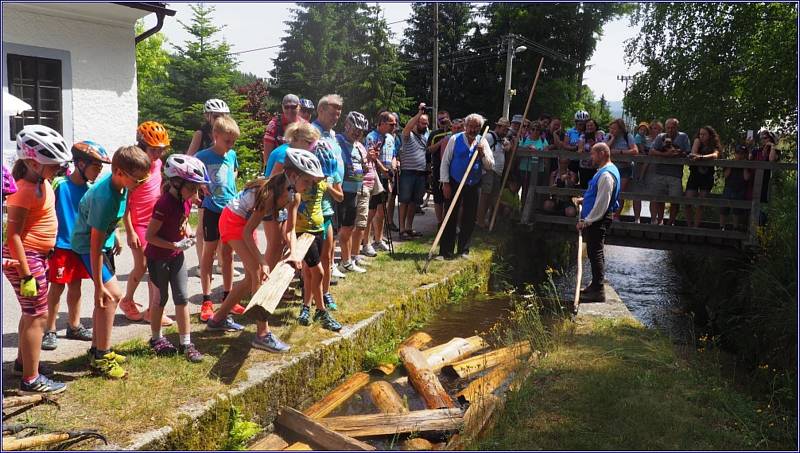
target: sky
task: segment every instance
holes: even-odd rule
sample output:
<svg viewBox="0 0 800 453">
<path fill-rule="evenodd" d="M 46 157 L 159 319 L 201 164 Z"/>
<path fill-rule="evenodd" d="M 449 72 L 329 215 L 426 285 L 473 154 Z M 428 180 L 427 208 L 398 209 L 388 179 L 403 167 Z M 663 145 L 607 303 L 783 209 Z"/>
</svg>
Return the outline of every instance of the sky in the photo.
<svg viewBox="0 0 800 453">
<path fill-rule="evenodd" d="M 291 18 L 294 3 L 262 3 L 206 2 L 216 8 L 213 15 L 218 26 L 223 26 L 220 36 L 230 44 L 234 53 L 259 48 L 280 45 L 281 39 L 288 31 L 285 22 Z M 636 35 L 637 29 L 629 25 L 627 17 L 608 23 L 604 28 L 604 34 L 598 44 L 585 75 L 584 83 L 589 86 L 598 98 L 603 94 L 609 102 L 623 99 L 624 82 L 617 80 L 617 76 L 635 73 L 638 67 L 628 68 L 624 60 L 624 41 Z M 265 78 L 273 67 L 272 60 L 278 55 L 279 47 L 238 54 L 239 70 Z M 181 45 L 189 36 L 178 22 L 190 23 L 192 14 L 188 3 L 171 3 L 167 7 L 177 11 L 176 16 L 166 18 L 162 31 L 170 42 Z M 389 26 L 394 35 L 393 41 L 399 44 L 406 26 L 405 20 L 411 15 L 411 3 L 383 2 L 381 6 L 388 23 L 397 22 Z M 144 23 L 149 27 L 155 23 L 155 16 L 151 14 Z"/>
</svg>

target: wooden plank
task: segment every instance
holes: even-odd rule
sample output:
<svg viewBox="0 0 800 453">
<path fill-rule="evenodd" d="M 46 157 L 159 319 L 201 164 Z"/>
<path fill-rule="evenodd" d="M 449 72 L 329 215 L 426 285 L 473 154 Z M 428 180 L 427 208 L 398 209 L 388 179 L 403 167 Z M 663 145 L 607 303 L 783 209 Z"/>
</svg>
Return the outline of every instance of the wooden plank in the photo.
<svg viewBox="0 0 800 453">
<path fill-rule="evenodd" d="M 275 421 L 278 424 L 296 433 L 304 439 L 305 443 L 314 444 L 328 450 L 345 450 L 374 451 L 375 448 L 363 442 L 327 428 L 319 423 L 296 410 L 286 406 L 282 406 Z"/>
<path fill-rule="evenodd" d="M 672 235 L 672 240 L 676 234 L 695 236 L 714 237 L 743 240 L 747 237 L 744 233 L 736 231 L 725 231 L 709 228 L 697 228 L 682 226 L 654 225 L 650 224 L 637 224 L 630 222 L 612 222 L 611 231 L 618 230 L 639 231 L 657 233 L 661 234 L 663 239 L 666 234 Z M 575 220 L 569 217 L 540 214 L 536 213 L 534 217 L 537 222 L 571 225 L 575 225 Z"/>
<path fill-rule="evenodd" d="M 285 448 L 284 449 L 284 450 L 289 451 L 312 451 L 313 449 L 310 445 L 302 442 L 296 442 L 291 445 Z"/>
<path fill-rule="evenodd" d="M 488 395 L 471 404 L 464 415 L 464 422 L 462 430 L 457 434 L 452 437 L 445 448 L 448 450 L 461 450 L 471 440 L 477 438 L 490 422 L 495 411 L 501 404 L 501 399 L 494 395 Z"/>
<path fill-rule="evenodd" d="M 418 349 L 407 347 L 403 347 L 400 351 L 400 356 L 403 362 L 412 385 L 422 397 L 425 402 L 427 408 L 431 409 L 452 408 L 457 407 L 441 384 L 439 380 L 432 370 L 422 353 Z"/>
<path fill-rule="evenodd" d="M 286 290 L 293 279 L 296 271 L 294 267 L 287 262 L 291 260 L 298 261 L 302 260 L 314 239 L 312 235 L 304 232 L 296 241 L 295 247 L 293 251 L 294 256 L 290 257 L 279 262 L 270 272 L 268 280 L 260 286 L 256 292 L 251 298 L 245 310 L 245 313 L 254 308 L 258 307 L 267 313 L 272 314 L 277 306 Z"/>
<path fill-rule="evenodd" d="M 430 451 L 434 449 L 433 444 L 429 441 L 423 438 L 419 437 L 408 439 L 403 443 L 403 450 L 410 451 Z"/>
<path fill-rule="evenodd" d="M 455 373 L 461 378 L 466 378 L 486 369 L 491 368 L 502 363 L 512 361 L 522 355 L 529 353 L 531 349 L 529 341 L 523 341 L 508 347 L 501 348 L 490 352 L 456 362 L 448 366 L 447 369 Z"/>
<path fill-rule="evenodd" d="M 431 342 L 432 338 L 426 332 L 416 332 L 402 342 L 398 348 L 406 346 L 413 347 L 419 349 Z M 395 364 L 387 363 L 383 363 L 375 368 L 387 375 L 391 374 L 396 368 Z"/>
<path fill-rule="evenodd" d="M 263 451 L 273 451 L 282 450 L 289 446 L 288 442 L 278 435 L 273 433 L 270 433 L 265 437 L 256 441 L 248 447 L 248 450 Z"/>
<path fill-rule="evenodd" d="M 369 383 L 369 374 L 364 372 L 357 372 L 351 376 L 341 384 L 335 388 L 323 398 L 304 411 L 305 415 L 312 418 L 321 418 L 326 416 L 366 385 Z"/>
<path fill-rule="evenodd" d="M 30 395 L 12 396 L 3 398 L 2 405 L 3 409 L 6 409 L 15 407 L 24 406 L 30 404 L 35 404 L 41 402 L 45 399 L 45 396 L 40 394 L 33 394 L 35 395 Z"/>
<path fill-rule="evenodd" d="M 449 342 L 433 347 L 422 352 L 432 370 L 436 371 L 449 364 L 468 356 L 473 353 L 488 346 L 480 336 L 473 336 L 465 339 L 458 337 L 451 339 Z"/>
<path fill-rule="evenodd" d="M 456 394 L 457 399 L 461 402 L 472 402 L 485 396 L 491 394 L 497 389 L 501 387 L 506 380 L 520 363 L 517 359 L 507 364 L 496 367 L 484 375 L 470 382 L 467 387 Z"/>
<path fill-rule="evenodd" d="M 318 421 L 326 428 L 351 437 L 364 437 L 401 434 L 401 433 L 443 431 L 453 431 L 459 429 L 463 420 L 463 412 L 457 408 L 441 409 L 415 411 L 399 414 L 372 414 L 324 418 Z"/>
<path fill-rule="evenodd" d="M 727 207 L 741 209 L 750 209 L 751 205 L 749 200 L 735 200 L 713 196 L 702 198 L 688 198 L 681 196 L 677 197 L 636 192 L 621 192 L 619 197 L 629 200 L 634 200 L 658 202 L 673 203 L 684 205 L 690 205 L 712 207 Z M 582 196 L 585 190 L 579 189 L 561 188 L 549 186 L 539 186 L 530 188 L 538 193 L 565 197 Z"/>
<path fill-rule="evenodd" d="M 408 409 L 405 405 L 402 399 L 390 383 L 385 381 L 377 381 L 370 384 L 368 388 L 373 402 L 382 413 L 401 413 L 408 412 Z"/>
</svg>

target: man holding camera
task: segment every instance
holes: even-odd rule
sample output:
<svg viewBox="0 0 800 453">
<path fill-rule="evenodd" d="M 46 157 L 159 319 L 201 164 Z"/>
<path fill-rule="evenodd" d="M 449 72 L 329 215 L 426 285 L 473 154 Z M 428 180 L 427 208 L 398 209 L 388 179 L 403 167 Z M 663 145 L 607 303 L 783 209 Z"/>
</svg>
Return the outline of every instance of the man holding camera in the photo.
<svg viewBox="0 0 800 453">
<path fill-rule="evenodd" d="M 402 144 L 398 157 L 393 163 L 395 170 L 399 165 L 400 171 L 398 193 L 398 200 L 400 204 L 399 219 L 400 239 L 409 239 L 423 235 L 413 230 L 413 223 L 416 207 L 422 204 L 426 189 L 426 139 L 425 134 L 428 128 L 428 116 L 425 112 L 427 108 L 425 103 L 421 103 L 415 116 L 410 119 L 402 131 Z"/>
<path fill-rule="evenodd" d="M 679 123 L 676 118 L 671 118 L 665 121 L 666 132 L 659 134 L 654 141 L 649 155 L 658 157 L 679 159 L 685 157 L 691 151 L 691 143 L 687 134 L 678 131 Z M 683 165 L 679 164 L 656 164 L 649 191 L 657 195 L 667 195 L 671 197 L 680 197 L 683 193 L 682 183 Z M 674 225 L 679 208 L 678 204 L 670 203 L 669 220 L 669 225 Z M 663 218 L 665 203 L 657 203 L 655 207 L 658 218 Z"/>
</svg>

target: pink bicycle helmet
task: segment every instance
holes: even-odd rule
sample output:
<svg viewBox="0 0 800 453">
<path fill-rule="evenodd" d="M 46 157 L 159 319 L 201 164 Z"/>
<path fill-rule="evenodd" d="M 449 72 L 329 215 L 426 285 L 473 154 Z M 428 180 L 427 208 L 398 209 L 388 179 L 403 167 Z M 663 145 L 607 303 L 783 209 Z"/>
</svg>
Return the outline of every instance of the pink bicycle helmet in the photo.
<svg viewBox="0 0 800 453">
<path fill-rule="evenodd" d="M 2 194 L 4 197 L 13 193 L 17 192 L 17 187 L 14 179 L 11 173 L 4 164 L 2 167 Z"/>
<path fill-rule="evenodd" d="M 210 179 L 207 173 L 205 165 L 196 157 L 183 154 L 172 154 L 167 159 L 165 169 L 166 176 L 170 178 L 174 177 L 178 177 L 186 181 L 199 184 L 210 184 Z"/>
</svg>

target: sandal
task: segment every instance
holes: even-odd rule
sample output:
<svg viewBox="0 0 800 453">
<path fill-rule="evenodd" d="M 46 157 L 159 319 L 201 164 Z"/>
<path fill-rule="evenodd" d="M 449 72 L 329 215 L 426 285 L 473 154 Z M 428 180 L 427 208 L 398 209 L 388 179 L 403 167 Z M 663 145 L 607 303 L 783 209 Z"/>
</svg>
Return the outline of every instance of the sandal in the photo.
<svg viewBox="0 0 800 453">
<path fill-rule="evenodd" d="M 424 234 L 420 232 L 413 230 L 407 230 L 406 233 L 408 235 L 411 237 L 420 237 L 424 236 Z"/>
</svg>

